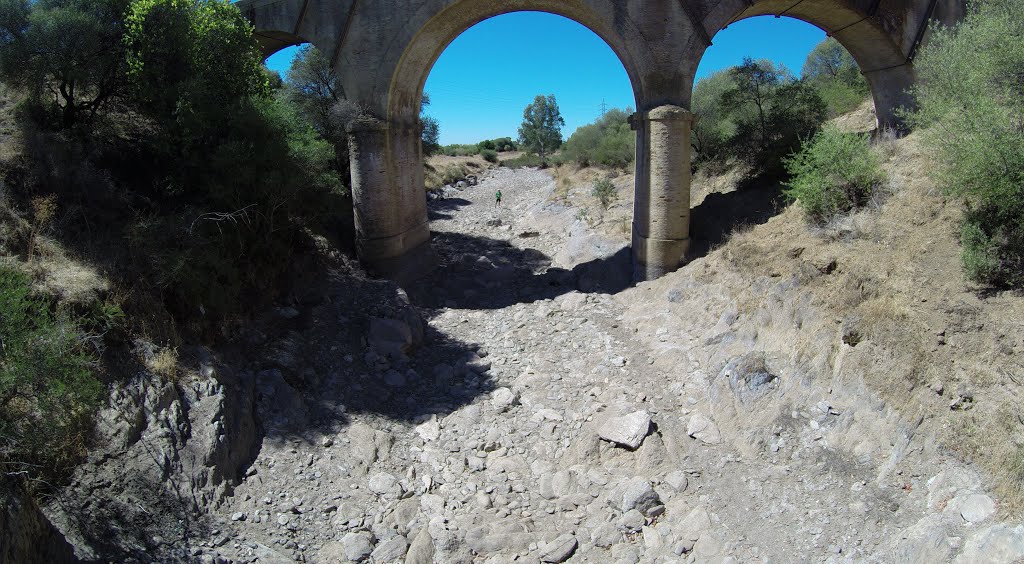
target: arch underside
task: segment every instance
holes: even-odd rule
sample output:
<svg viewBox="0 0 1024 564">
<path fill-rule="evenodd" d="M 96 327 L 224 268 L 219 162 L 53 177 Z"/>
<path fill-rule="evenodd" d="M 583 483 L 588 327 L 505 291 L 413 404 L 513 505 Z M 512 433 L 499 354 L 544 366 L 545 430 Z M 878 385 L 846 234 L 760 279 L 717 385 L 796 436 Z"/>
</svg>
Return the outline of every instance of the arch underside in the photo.
<svg viewBox="0 0 1024 564">
<path fill-rule="evenodd" d="M 402 52 L 389 85 L 387 107 L 389 120 L 400 122 L 414 120 L 425 83 L 433 66 L 444 51 L 460 34 L 488 19 L 506 14 L 528 11 L 547 13 L 567 18 L 587 28 L 605 42 L 616 55 L 629 78 L 637 105 L 644 97 L 640 72 L 633 61 L 644 54 L 635 52 L 635 45 L 631 46 L 620 34 L 610 30 L 608 19 L 598 12 L 587 7 L 584 2 L 559 0 L 527 0 L 516 2 L 474 1 L 454 2 L 428 20 L 415 35 Z M 637 34 L 634 26 L 618 13 L 613 19 L 620 29 L 630 29 Z"/>
<path fill-rule="evenodd" d="M 898 23 L 892 21 L 888 26 L 884 15 L 869 15 L 839 0 L 805 0 L 795 4 L 790 0 L 764 0 L 749 6 L 744 5 L 730 17 L 723 27 L 741 20 L 759 16 L 790 17 L 804 21 L 821 29 L 841 43 L 851 54 L 864 72 L 869 73 L 875 70 L 889 68 L 907 63 L 907 57 L 891 33 L 900 31 L 892 28 Z"/>
<path fill-rule="evenodd" d="M 260 31 L 258 30 L 254 32 L 254 36 L 260 46 L 264 59 L 268 58 L 279 51 L 291 47 L 303 44 L 308 43 L 305 39 L 293 34 L 281 31 L 268 30 Z"/>
</svg>

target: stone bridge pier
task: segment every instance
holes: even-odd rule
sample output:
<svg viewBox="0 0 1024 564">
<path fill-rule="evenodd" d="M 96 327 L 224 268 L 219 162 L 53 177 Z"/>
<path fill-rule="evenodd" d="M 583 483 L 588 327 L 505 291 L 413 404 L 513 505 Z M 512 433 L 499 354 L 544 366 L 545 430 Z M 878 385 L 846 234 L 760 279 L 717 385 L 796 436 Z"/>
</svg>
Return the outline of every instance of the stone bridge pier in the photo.
<svg viewBox="0 0 1024 564">
<path fill-rule="evenodd" d="M 347 126 L 351 147 L 352 182 L 359 258 L 373 274 L 409 279 L 430 268 L 432 260 L 423 177 L 419 114 L 423 86 L 436 59 L 458 35 L 481 21 L 505 13 L 530 10 L 562 15 L 587 27 L 604 40 L 619 57 L 633 86 L 637 112 L 630 120 L 637 135 L 636 181 L 632 245 L 635 279 L 653 279 L 684 265 L 689 245 L 692 114 L 688 111 L 697 65 L 718 31 L 744 18 L 767 14 L 798 18 L 820 27 L 850 50 L 871 86 L 879 126 L 901 127 L 897 109 L 914 104 L 908 90 L 914 83 L 913 59 L 934 21 L 950 24 L 964 16 L 965 0 L 241 0 L 235 4 L 251 20 L 266 55 L 292 45 L 308 42 L 330 57 L 349 101 L 360 107 L 360 115 Z"/>
</svg>

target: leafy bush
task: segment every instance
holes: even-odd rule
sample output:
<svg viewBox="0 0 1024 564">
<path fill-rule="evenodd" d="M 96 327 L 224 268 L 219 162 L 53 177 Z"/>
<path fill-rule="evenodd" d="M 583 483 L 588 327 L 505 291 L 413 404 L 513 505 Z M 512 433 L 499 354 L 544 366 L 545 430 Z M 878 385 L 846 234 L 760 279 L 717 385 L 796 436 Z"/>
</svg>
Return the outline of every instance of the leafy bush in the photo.
<svg viewBox="0 0 1024 564">
<path fill-rule="evenodd" d="M 479 154 L 480 150 L 479 145 L 469 144 L 452 144 L 448 145 L 445 145 L 440 148 L 440 153 L 448 156 L 470 156 Z"/>
<path fill-rule="evenodd" d="M 583 166 L 595 164 L 624 169 L 631 165 L 635 158 L 636 146 L 636 136 L 627 121 L 632 110 L 613 109 L 607 112 L 594 123 L 577 129 L 563 147 L 562 157 L 567 160 L 572 160 Z"/>
<path fill-rule="evenodd" d="M 91 370 L 92 359 L 83 351 L 81 331 L 67 316 L 51 314 L 48 303 L 32 296 L 28 277 L 10 267 L 0 266 L 0 371 L 0 472 L 24 475 L 31 480 L 54 483 L 62 479 L 84 454 L 93 416 L 102 398 L 103 387 Z"/>
<path fill-rule="evenodd" d="M 504 137 L 493 140 L 495 146 L 495 150 L 499 152 L 505 152 L 516 151 L 518 147 L 517 143 L 513 139 L 509 137 Z"/>
<path fill-rule="evenodd" d="M 872 151 L 869 136 L 844 133 L 834 126 L 827 126 L 799 151 L 784 161 L 785 167 L 791 178 L 787 184 L 786 195 L 803 207 L 812 221 L 822 224 L 838 215 L 864 205 L 885 177 L 877 157 Z"/>
<path fill-rule="evenodd" d="M 729 153 L 728 142 L 736 132 L 735 118 L 722 104 L 724 94 L 735 87 L 735 82 L 729 68 L 712 74 L 698 81 L 694 88 L 692 99 L 693 113 L 699 118 L 694 125 L 692 133 L 692 143 L 696 153 L 695 159 L 699 166 L 708 163 L 725 160 Z"/>
<path fill-rule="evenodd" d="M 604 209 L 608 209 L 611 204 L 617 197 L 617 190 L 609 178 L 601 178 L 595 182 L 592 192 L 592 195 L 598 199 Z"/>
<path fill-rule="evenodd" d="M 485 149 L 481 151 L 481 155 L 487 162 L 494 163 L 498 163 L 498 155 L 497 151 L 490 149 Z"/>
<path fill-rule="evenodd" d="M 915 89 L 920 109 L 911 119 L 912 124 L 931 128 L 925 131 L 926 142 L 938 152 L 939 177 L 947 192 L 964 199 L 968 207 L 962 232 L 963 262 L 967 275 L 975 281 L 1002 287 L 1024 287 L 1024 127 L 1024 90 L 1020 87 L 1024 72 L 1024 26 L 1020 0 L 983 0 L 972 5 L 964 21 L 956 27 L 937 31 L 915 61 L 919 81 Z"/>
<path fill-rule="evenodd" d="M 539 168 L 543 169 L 549 167 L 549 161 L 535 154 L 527 153 L 515 158 L 501 161 L 501 166 L 512 168 Z"/>
</svg>

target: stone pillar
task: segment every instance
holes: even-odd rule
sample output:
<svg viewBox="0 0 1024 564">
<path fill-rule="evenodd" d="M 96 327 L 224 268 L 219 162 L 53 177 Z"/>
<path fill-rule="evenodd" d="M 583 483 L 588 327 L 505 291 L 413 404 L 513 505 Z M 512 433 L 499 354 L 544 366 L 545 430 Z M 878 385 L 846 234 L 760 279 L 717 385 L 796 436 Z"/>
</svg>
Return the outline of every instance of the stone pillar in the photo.
<svg viewBox="0 0 1024 564">
<path fill-rule="evenodd" d="M 869 84 L 876 112 L 877 124 L 880 129 L 889 128 L 904 132 L 907 128 L 905 121 L 899 114 L 900 109 L 915 109 L 916 105 L 911 89 L 916 80 L 915 73 L 911 63 L 862 73 L 865 77 Z"/>
<path fill-rule="evenodd" d="M 660 106 L 646 113 L 635 114 L 631 120 L 632 127 L 638 131 L 634 215 L 632 241 L 634 277 L 637 281 L 654 279 L 679 268 L 684 262 L 689 245 L 690 188 L 691 176 L 691 132 L 694 116 L 688 111 L 678 106 Z"/>
<path fill-rule="evenodd" d="M 348 126 L 357 253 L 361 261 L 371 274 L 404 281 L 420 276 L 434 266 L 434 259 L 429 243 L 430 235 L 427 214 L 421 153 L 419 125 L 404 127 L 393 125 L 371 118 L 364 117 L 356 120 Z"/>
</svg>

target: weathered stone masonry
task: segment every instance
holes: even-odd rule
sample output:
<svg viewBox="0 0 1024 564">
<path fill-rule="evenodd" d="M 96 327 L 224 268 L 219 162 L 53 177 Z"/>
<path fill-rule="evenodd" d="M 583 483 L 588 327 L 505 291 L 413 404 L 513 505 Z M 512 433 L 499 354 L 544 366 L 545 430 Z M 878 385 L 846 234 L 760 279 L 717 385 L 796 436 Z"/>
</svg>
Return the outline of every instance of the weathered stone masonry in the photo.
<svg viewBox="0 0 1024 564">
<path fill-rule="evenodd" d="M 737 21 L 759 15 L 789 16 L 810 22 L 839 40 L 855 57 L 871 87 L 879 126 L 899 126 L 898 107 L 913 105 L 907 90 L 915 82 L 913 59 L 933 22 L 952 23 L 963 17 L 965 0 L 242 0 L 236 4 L 252 22 L 266 54 L 307 41 L 331 58 L 347 97 L 366 114 L 349 125 L 358 254 L 370 271 L 387 276 L 410 276 L 429 268 L 431 259 L 419 136 L 419 101 L 431 67 L 450 42 L 467 29 L 488 18 L 515 11 L 542 11 L 567 17 L 587 27 L 607 42 L 622 62 L 634 90 L 637 112 L 632 121 L 638 136 L 633 237 L 634 275 L 639 279 L 655 278 L 684 264 L 689 241 L 690 137 L 693 119 L 688 110 L 697 65 L 718 31 Z"/>
</svg>

